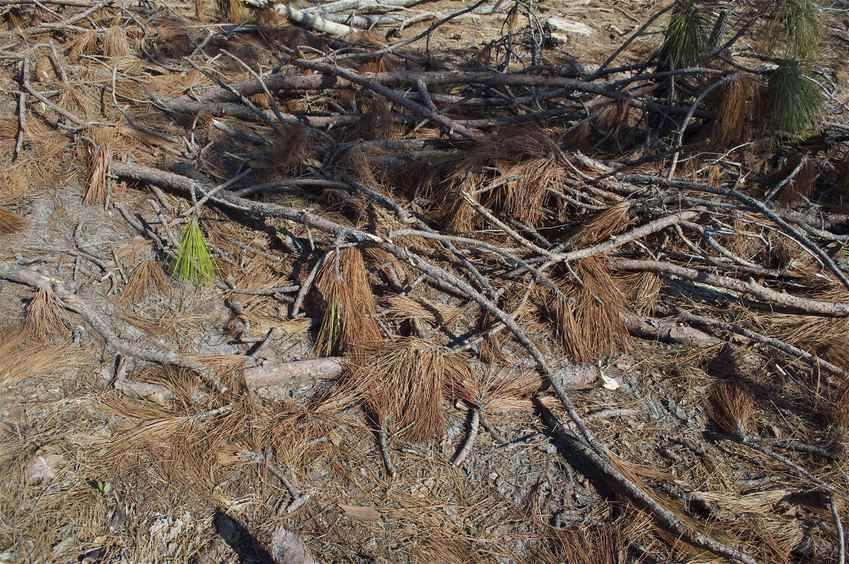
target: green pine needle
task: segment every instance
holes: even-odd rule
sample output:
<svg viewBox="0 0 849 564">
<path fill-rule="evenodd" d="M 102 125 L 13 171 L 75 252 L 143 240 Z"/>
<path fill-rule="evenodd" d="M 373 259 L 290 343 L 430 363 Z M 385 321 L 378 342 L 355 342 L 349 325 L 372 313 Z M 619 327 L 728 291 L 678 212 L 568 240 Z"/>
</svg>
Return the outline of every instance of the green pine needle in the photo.
<svg viewBox="0 0 849 564">
<path fill-rule="evenodd" d="M 785 52 L 787 57 L 805 60 L 811 60 L 817 55 L 820 42 L 821 30 L 816 3 L 812 0 L 781 0 L 778 5 L 776 21 L 782 31 L 785 42 Z"/>
<path fill-rule="evenodd" d="M 798 139 L 814 133 L 818 129 L 821 116 L 822 98 L 817 85 L 806 78 L 798 61 L 790 59 L 781 61 L 778 66 L 770 75 L 768 83 L 766 111 L 770 113 L 767 121 L 769 129 L 776 135 Z"/>
<path fill-rule="evenodd" d="M 696 0 L 678 0 L 675 5 L 666 30 L 664 40 L 660 53 L 661 59 L 676 69 L 686 68 L 692 66 L 696 66 L 704 55 L 709 41 L 709 25 L 706 13 L 698 7 Z"/>
<path fill-rule="evenodd" d="M 216 265 L 210 254 L 198 222 L 197 218 L 193 218 L 187 225 L 184 231 L 176 260 L 173 267 L 173 275 L 184 281 L 207 283 L 213 281 L 216 277 Z"/>
</svg>

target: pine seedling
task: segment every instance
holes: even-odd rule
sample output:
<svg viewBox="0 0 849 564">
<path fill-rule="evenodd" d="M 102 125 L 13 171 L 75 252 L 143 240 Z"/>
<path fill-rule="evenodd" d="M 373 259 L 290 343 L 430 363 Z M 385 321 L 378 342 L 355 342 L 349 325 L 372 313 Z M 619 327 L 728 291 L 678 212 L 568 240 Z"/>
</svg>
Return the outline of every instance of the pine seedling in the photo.
<svg viewBox="0 0 849 564">
<path fill-rule="evenodd" d="M 172 274 L 181 280 L 202 283 L 212 282 L 216 276 L 216 265 L 210 254 L 197 218 L 193 217 L 185 228 L 173 269 Z"/>
<path fill-rule="evenodd" d="M 790 58 L 780 62 L 778 66 L 769 76 L 765 109 L 768 109 L 769 116 L 767 120 L 768 130 L 777 135 L 790 138 L 802 138 L 818 130 L 821 114 L 822 98 L 817 86 L 806 77 L 799 62 Z"/>
<path fill-rule="evenodd" d="M 663 44 L 660 51 L 660 59 L 673 68 L 679 69 L 697 65 L 705 53 L 709 42 L 710 28 L 707 15 L 697 4 L 696 0 L 678 0 L 675 5 L 666 30 Z"/>
<path fill-rule="evenodd" d="M 800 60 L 810 60 L 817 55 L 820 43 L 821 30 L 816 3 L 812 0 L 783 0 L 778 3 L 775 21 L 777 29 L 772 29 L 773 37 L 782 38 L 785 44 L 785 56 Z"/>
</svg>

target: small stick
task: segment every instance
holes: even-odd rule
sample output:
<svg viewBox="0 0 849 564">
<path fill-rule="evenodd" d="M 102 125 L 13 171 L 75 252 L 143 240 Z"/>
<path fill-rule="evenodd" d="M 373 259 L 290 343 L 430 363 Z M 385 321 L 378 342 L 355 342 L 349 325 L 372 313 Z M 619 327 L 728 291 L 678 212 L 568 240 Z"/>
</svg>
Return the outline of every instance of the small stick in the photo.
<svg viewBox="0 0 849 564">
<path fill-rule="evenodd" d="M 484 415 L 483 411 L 478 410 L 480 422 L 480 426 L 484 428 L 492 437 L 497 443 L 502 444 L 505 442 L 503 438 L 500 434 Z"/>
<path fill-rule="evenodd" d="M 297 317 L 306 295 L 309 291 L 319 270 L 326 260 L 326 254 L 317 260 L 297 294 L 295 302 L 292 307 L 292 310 L 290 314 L 290 319 L 294 319 Z"/>
<path fill-rule="evenodd" d="M 378 444 L 381 451 L 381 454 L 387 473 L 390 478 L 394 478 L 397 474 L 396 469 L 391 459 L 388 443 L 388 432 L 383 424 L 378 432 Z"/>
<path fill-rule="evenodd" d="M 838 538 L 838 564 L 845 564 L 846 560 L 845 553 L 845 538 L 844 531 L 835 500 L 832 498 L 830 505 L 831 515 L 834 523 Z"/>
<path fill-rule="evenodd" d="M 763 454 L 772 459 L 789 467 L 802 477 L 807 479 L 819 487 L 833 494 L 849 499 L 847 496 L 835 490 L 835 488 L 817 477 L 803 467 L 789 459 L 783 455 L 776 452 L 764 445 L 756 438 L 750 435 L 739 432 L 735 434 L 729 434 L 707 433 L 709 437 L 733 441 L 746 446 Z"/>
<path fill-rule="evenodd" d="M 461 448 L 457 453 L 452 461 L 452 465 L 457 466 L 461 466 L 470 452 L 478 434 L 480 421 L 480 411 L 476 406 L 469 409 L 470 415 L 469 431 Z"/>
<path fill-rule="evenodd" d="M 272 450 L 268 447 L 263 454 L 251 451 L 246 451 L 241 453 L 242 458 L 250 462 L 258 464 L 265 464 L 269 472 L 281 482 L 293 499 L 286 508 L 286 513 L 292 513 L 302 506 L 310 498 L 309 494 L 303 494 L 292 482 L 286 475 L 285 466 L 274 462 L 274 458 Z"/>
<path fill-rule="evenodd" d="M 27 94 L 21 91 L 18 95 L 18 129 L 15 147 L 13 155 L 13 161 L 17 161 L 20 156 L 23 146 L 24 138 L 27 130 L 26 115 L 26 98 Z M 30 70 L 29 67 L 30 62 L 28 58 L 24 58 L 22 66 L 22 84 L 27 80 L 27 76 Z"/>
</svg>

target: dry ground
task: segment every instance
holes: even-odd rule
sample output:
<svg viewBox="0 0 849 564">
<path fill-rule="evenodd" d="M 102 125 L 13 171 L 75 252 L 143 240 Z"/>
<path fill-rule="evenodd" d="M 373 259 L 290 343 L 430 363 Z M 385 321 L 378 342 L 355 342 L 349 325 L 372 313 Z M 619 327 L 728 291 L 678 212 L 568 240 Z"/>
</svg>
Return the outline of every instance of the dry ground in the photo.
<svg viewBox="0 0 849 564">
<path fill-rule="evenodd" d="M 176 397 L 165 404 L 130 398 L 114 389 L 115 355 L 78 316 L 32 320 L 32 289 L 0 282 L 0 476 L 0 562 L 266 562 L 274 531 L 281 526 L 300 535 L 318 562 L 516 562 L 717 561 L 715 557 L 673 543 L 641 512 L 627 505 L 548 432 L 528 395 L 488 412 L 487 419 L 503 443 L 483 429 L 462 467 L 449 463 L 467 434 L 467 409 L 446 401 L 444 432 L 423 442 L 395 433 L 389 440 L 397 475 L 387 476 L 370 415 L 347 398 L 335 398 L 345 410 L 313 410 L 327 382 L 295 387 L 274 401 L 248 394 L 228 399 L 226 412 L 213 400 L 199 409 L 190 399 L 202 383 L 189 372 L 126 361 L 132 378 L 165 385 Z M 592 430 L 611 448 L 628 474 L 652 484 L 668 505 L 706 518 L 707 529 L 737 542 L 763 562 L 834 562 L 836 534 L 818 488 L 785 465 L 739 444 L 706 441 L 708 395 L 731 374 L 754 390 L 752 426 L 765 436 L 822 444 L 831 440 L 831 398 L 795 364 L 748 345 L 731 352 L 720 345 L 696 348 L 634 340 L 628 349 L 602 361 L 617 384 L 576 391 L 575 400 Z M 234 341 L 227 290 L 168 279 L 166 285 L 128 298 L 126 288 L 136 266 L 156 253 L 116 208 L 82 203 L 91 193 L 89 141 L 55 132 L 34 114 L 27 148 L 34 156 L 19 160 L 2 174 L 26 176 L 29 186 L 10 203 L 27 227 L 0 237 L 0 259 L 22 261 L 71 285 L 123 331 L 120 337 L 134 343 L 158 343 L 201 358 L 225 380 L 237 382 L 245 346 Z M 138 163 L 173 162 L 186 128 L 156 112 L 152 105 L 131 103 L 154 92 L 167 97 L 210 81 L 197 73 L 162 70 L 185 53 L 182 34 L 169 35 L 171 23 L 161 20 L 148 31 L 160 35 L 155 73 L 133 55 L 142 41 L 138 29 L 93 46 L 78 35 L 63 36 L 59 49 L 74 65 L 74 89 L 59 104 L 76 114 L 116 122 L 124 110 L 152 131 L 98 131 Z M 276 234 L 205 208 L 200 215 L 224 278 L 238 288 L 261 289 L 303 280 L 308 270 Z M 541 17 L 557 15 L 590 25 L 594 35 L 551 44 L 545 54 L 548 63 L 597 63 L 661 5 L 654 2 L 545 2 L 538 4 Z M 260 354 L 270 359 L 295 360 L 312 356 L 322 305 L 309 296 L 304 307 L 311 322 L 286 320 L 287 305 L 266 295 L 239 298 L 251 323 L 247 337 L 260 338 L 273 326 L 275 336 Z M 486 43 L 501 33 L 503 14 L 466 19 L 437 30 L 429 49 L 444 64 L 484 56 Z M 192 205 L 185 200 L 113 180 L 110 198 L 176 239 L 183 225 L 161 225 Z M 255 35 L 235 34 L 211 39 L 210 46 L 270 68 L 276 58 Z M 270 447 L 293 483 L 311 497 L 297 511 L 286 512 L 292 497 L 268 466 L 247 461 L 239 454 Z M 792 457 L 847 496 L 849 484 L 845 463 L 796 453 Z M 213 6 L 203 6 L 202 21 L 194 20 L 193 6 L 155 6 L 154 11 L 187 16 L 197 39 L 216 29 L 210 22 L 222 19 Z M 229 133 L 209 132 L 211 168 L 227 177 Z M 522 362 L 519 347 L 497 339 L 491 356 L 508 365 Z M 540 345 L 554 366 L 567 360 L 539 320 Z M 840 74 L 847 44 L 834 42 L 822 67 Z M 39 24 L 13 8 L 4 15 L 7 30 Z M 622 59 L 637 61 L 657 44 L 652 36 L 638 42 Z M 4 148 L 17 120 L 11 103 L 1 116 Z M 477 313 L 460 309 L 454 329 L 474 324 Z M 682 296 L 673 284 L 662 293 L 660 303 L 678 302 Z M 2 81 L 6 92 L 18 91 L 11 66 Z M 121 69 L 114 83 L 123 108 L 112 105 L 112 67 Z M 380 303 L 380 323 L 391 324 L 393 310 Z M 456 9 L 457 1 L 425 5 L 435 11 Z M 751 321 L 751 311 L 730 311 L 740 321 Z M 321 108 L 326 99 L 290 100 Z M 304 37 L 303 32 L 287 27 L 280 37 Z M 0 196 L 13 192 L 7 178 Z M 422 294 L 439 304 L 439 293 Z M 59 82 L 52 74 L 43 89 Z M 405 35 L 425 29 L 417 23 Z"/>
</svg>

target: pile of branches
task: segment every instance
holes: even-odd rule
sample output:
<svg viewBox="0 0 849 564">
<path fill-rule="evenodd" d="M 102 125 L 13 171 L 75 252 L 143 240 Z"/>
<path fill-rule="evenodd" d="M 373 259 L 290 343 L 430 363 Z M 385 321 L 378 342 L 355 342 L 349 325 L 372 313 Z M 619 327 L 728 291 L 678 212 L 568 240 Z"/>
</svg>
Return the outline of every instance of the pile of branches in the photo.
<svg viewBox="0 0 849 564">
<path fill-rule="evenodd" d="M 211 213 L 271 234 L 277 250 L 297 265 L 285 280 L 255 293 L 280 301 L 294 322 L 306 307 L 315 324 L 315 353 L 330 359 L 352 399 L 333 406 L 360 403 L 373 413 L 385 447 L 387 433 L 401 428 L 413 441 L 441 435 L 443 395 L 462 400 L 470 410 L 471 432 L 456 462 L 463 463 L 496 385 L 475 367 L 523 363 L 537 372 L 537 383 L 524 383 L 551 427 L 632 501 L 687 544 L 743 563 L 756 560 L 670 509 L 619 465 L 581 417 L 555 359 L 565 359 L 577 369 L 633 347 L 634 337 L 698 346 L 755 347 L 785 359 L 784 369 L 803 381 L 820 382 L 837 400 L 832 409 L 833 443 L 809 450 L 832 460 L 843 451 L 849 361 L 843 341 L 849 316 L 849 285 L 843 255 L 849 232 L 849 177 L 842 146 L 847 128 L 836 121 L 831 88 L 814 65 L 817 9 L 805 0 L 741 2 L 732 8 L 684 0 L 653 15 L 601 64 L 583 64 L 563 54 L 531 3 L 473 4 L 453 13 L 423 15 L 427 29 L 387 44 L 412 23 L 394 10 L 415 2 L 338 2 L 309 10 L 230 3 L 227 17 L 245 22 L 197 27 L 177 15 L 74 0 L 2 2 L 14 50 L 3 53 L 12 75 L 15 117 L 3 130 L 3 152 L 10 161 L 7 186 L 77 178 L 89 205 L 115 206 L 153 244 L 154 254 L 130 277 L 134 288 L 163 285 L 161 265 L 192 284 L 216 281 L 230 296 L 233 330 L 244 333 L 250 324 L 232 277 L 221 276 L 229 257 L 226 241 L 207 243 Z M 121 354 L 198 371 L 223 409 L 237 392 L 197 361 L 180 353 L 129 344 L 71 288 L 15 262 L 0 263 L 0 277 L 52 292 Z M 839 490 L 765 445 L 748 424 L 752 408 L 745 388 L 731 385 L 714 393 L 712 414 L 721 439 L 736 441 L 784 461 L 831 497 Z M 477 63 L 419 49 L 440 28 L 469 13 L 504 18 L 503 34 L 480 51 Z M 185 200 L 183 239 L 173 237 L 165 208 L 156 222 L 114 200 L 125 189 L 172 192 Z M 619 60 L 658 26 L 665 30 L 664 41 L 642 60 L 625 64 Z M 9 234 L 24 228 L 11 197 L 0 223 Z M 554 395 L 568 418 L 564 424 L 548 407 Z M 196 17 L 206 18 L 210 7 L 196 2 Z M 82 165 L 66 166 L 62 154 L 76 156 Z M 306 27 L 285 26 L 281 16 Z"/>
</svg>

